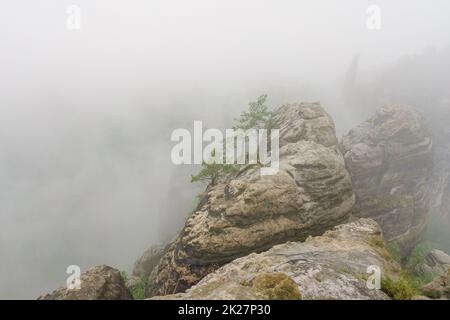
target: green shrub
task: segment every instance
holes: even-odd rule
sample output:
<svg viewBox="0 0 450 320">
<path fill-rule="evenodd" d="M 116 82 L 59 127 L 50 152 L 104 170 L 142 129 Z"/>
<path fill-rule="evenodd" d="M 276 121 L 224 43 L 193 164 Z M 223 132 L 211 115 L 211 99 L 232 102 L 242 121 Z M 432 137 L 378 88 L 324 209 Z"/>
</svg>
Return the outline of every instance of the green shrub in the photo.
<svg viewBox="0 0 450 320">
<path fill-rule="evenodd" d="M 395 300 L 410 300 L 413 296 L 418 294 L 418 290 L 415 287 L 410 277 L 406 275 L 402 275 L 398 280 L 394 280 L 387 276 L 382 278 L 381 285 L 381 290 L 389 296 Z"/>
<path fill-rule="evenodd" d="M 148 278 L 146 277 L 141 277 L 137 283 L 133 285 L 130 289 L 132 295 L 135 300 L 141 300 L 146 298 L 145 295 L 145 290 L 148 284 Z"/>
<path fill-rule="evenodd" d="M 129 279 L 128 273 L 124 270 L 120 271 L 120 274 L 124 282 L 126 283 Z"/>
<path fill-rule="evenodd" d="M 145 290 L 148 284 L 148 278 L 146 277 L 141 277 L 137 282 L 132 285 L 129 289 L 132 295 L 135 300 L 140 300 L 145 299 Z M 127 283 L 130 279 L 126 271 L 121 271 L 121 275 L 125 283 Z"/>
</svg>

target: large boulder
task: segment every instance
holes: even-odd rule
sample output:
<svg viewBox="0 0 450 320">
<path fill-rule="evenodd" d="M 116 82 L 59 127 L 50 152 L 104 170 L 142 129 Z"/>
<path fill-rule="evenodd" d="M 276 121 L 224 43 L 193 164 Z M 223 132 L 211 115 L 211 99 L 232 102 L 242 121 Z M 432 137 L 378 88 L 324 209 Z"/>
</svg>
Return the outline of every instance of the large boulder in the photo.
<svg viewBox="0 0 450 320">
<path fill-rule="evenodd" d="M 42 295 L 37 300 L 129 300 L 133 299 L 131 294 L 127 288 L 123 279 L 119 271 L 111 267 L 104 265 L 100 265 L 92 268 L 83 273 L 80 278 L 81 280 L 81 284 L 79 289 L 70 289 L 66 287 L 62 287 L 50 293 Z"/>
<path fill-rule="evenodd" d="M 275 119 L 280 129 L 280 171 L 275 175 L 261 176 L 259 167 L 255 166 L 246 168 L 231 178 L 208 187 L 202 200 L 193 214 L 188 218 L 182 231 L 178 238 L 168 246 L 165 254 L 150 276 L 147 296 L 171 294 L 185 290 L 222 265 L 239 257 L 266 250 L 274 245 L 290 241 L 304 240 L 308 235 L 318 235 L 338 224 L 347 221 L 354 205 L 354 196 L 350 177 L 345 167 L 344 160 L 337 146 L 334 123 L 330 117 L 318 103 L 302 103 L 282 106 L 275 113 Z"/>
<path fill-rule="evenodd" d="M 391 258 L 384 245 L 381 229 L 377 223 L 370 219 L 360 219 L 356 221 L 338 226 L 322 235 L 308 238 L 305 242 L 290 242 L 275 246 L 269 250 L 259 254 L 255 253 L 236 259 L 203 278 L 200 282 L 183 293 L 165 296 L 154 297 L 154 299 L 221 299 L 331 299 L 391 299 L 383 292 L 367 284 L 374 284 L 370 278 L 373 271 L 379 268 L 381 278 L 387 276 L 391 278 L 397 278 L 401 270 L 400 266 Z"/>
<path fill-rule="evenodd" d="M 399 106 L 387 106 L 378 110 L 374 116 L 350 131 L 342 140 L 341 147 L 347 167 L 352 177 L 356 198 L 356 202 L 353 214 L 358 217 L 369 217 L 374 219 L 380 224 L 387 240 L 397 243 L 403 256 L 409 253 L 420 238 L 426 226 L 430 200 L 428 181 L 433 165 L 433 148 L 432 141 L 424 120 L 420 114 L 410 108 Z"/>
</svg>

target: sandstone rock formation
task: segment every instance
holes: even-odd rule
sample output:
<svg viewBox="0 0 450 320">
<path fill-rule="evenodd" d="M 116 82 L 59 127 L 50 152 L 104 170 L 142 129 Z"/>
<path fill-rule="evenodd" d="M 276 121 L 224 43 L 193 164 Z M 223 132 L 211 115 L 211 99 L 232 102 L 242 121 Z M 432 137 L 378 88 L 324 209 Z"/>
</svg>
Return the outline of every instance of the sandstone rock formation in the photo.
<svg viewBox="0 0 450 320">
<path fill-rule="evenodd" d="M 422 116 L 413 110 L 406 107 L 396 106 L 387 106 L 378 110 L 372 118 L 353 129 L 343 138 L 341 145 L 347 167 L 352 177 L 356 198 L 356 203 L 353 212 L 355 216 L 373 218 L 380 224 L 387 240 L 392 241 L 398 244 L 403 255 L 407 254 L 412 249 L 419 239 L 426 226 L 430 195 L 427 181 L 433 166 L 433 150 L 432 141 Z"/>
<path fill-rule="evenodd" d="M 99 265 L 88 270 L 81 275 L 81 284 L 80 289 L 69 289 L 66 287 L 62 287 L 48 294 L 41 295 L 37 300 L 128 300 L 133 299 L 122 278 L 118 270 L 105 265 Z"/>
<path fill-rule="evenodd" d="M 441 250 L 433 249 L 426 254 L 424 262 L 419 264 L 415 268 L 415 272 L 421 275 L 429 275 L 434 276 L 441 275 L 447 272 L 450 267 L 450 256 Z"/>
<path fill-rule="evenodd" d="M 188 218 L 182 231 L 178 238 L 168 246 L 165 254 L 150 276 L 147 296 L 164 295 L 183 291 L 195 284 L 205 276 L 226 263 L 253 252 L 260 252 L 268 249 L 274 245 L 290 241 L 303 240 L 310 235 L 318 235 L 338 224 L 347 221 L 354 205 L 354 196 L 350 177 L 345 167 L 344 160 L 338 148 L 333 121 L 318 103 L 284 105 L 275 112 L 275 119 L 280 129 L 280 169 L 277 174 L 270 176 L 261 176 L 259 167 L 255 166 L 246 168 L 233 177 L 207 188 L 204 197 L 193 214 Z"/>
<path fill-rule="evenodd" d="M 367 285 L 368 278 L 371 274 L 370 266 L 379 266 L 382 276 L 397 277 L 401 268 L 390 256 L 384 245 L 381 229 L 375 221 L 363 218 L 356 221 L 338 226 L 321 236 L 310 237 L 304 242 L 290 242 L 276 246 L 262 253 L 253 253 L 247 256 L 239 258 L 208 275 L 197 284 L 185 292 L 167 296 L 155 297 L 155 299 L 274 299 L 294 298 L 309 299 L 390 299 L 385 293 L 374 288 L 370 289 Z M 272 291 L 272 296 L 268 297 L 267 292 L 257 285 L 282 274 L 296 285 L 291 286 L 288 280 L 282 289 Z"/>
<path fill-rule="evenodd" d="M 426 285 L 422 288 L 422 294 L 430 298 L 435 299 L 450 299 L 450 269 L 448 269 L 448 271 L 430 283 Z"/>
</svg>

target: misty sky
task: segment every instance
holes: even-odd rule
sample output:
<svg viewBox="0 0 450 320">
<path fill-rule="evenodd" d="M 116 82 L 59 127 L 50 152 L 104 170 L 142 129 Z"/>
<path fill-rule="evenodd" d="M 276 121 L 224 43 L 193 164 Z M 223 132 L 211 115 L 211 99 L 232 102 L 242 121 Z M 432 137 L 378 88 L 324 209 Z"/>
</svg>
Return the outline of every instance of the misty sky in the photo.
<svg viewBox="0 0 450 320">
<path fill-rule="evenodd" d="M 229 0 L 225 1 L 79 0 L 15 0 L 2 3 L 0 20 L 0 298 L 34 298 L 65 283 L 67 265 L 76 264 L 84 269 L 102 263 L 129 271 L 134 261 L 149 245 L 170 240 L 181 226 L 202 187 L 190 184 L 190 173 L 196 168 L 178 168 L 170 163 L 170 133 L 177 127 L 192 128 L 193 120 L 203 120 L 208 127 L 226 127 L 253 98 L 267 92 L 270 105 L 318 99 L 335 120 L 340 135 L 361 119 L 339 97 L 341 81 L 354 56 L 360 54 L 360 68 L 370 74 L 397 61 L 402 56 L 420 54 L 431 47 L 439 51 L 449 46 L 450 4 L 448 0 L 418 1 L 373 1 Z M 66 7 L 72 3 L 81 7 L 81 30 L 68 30 Z M 374 3 L 381 8 L 381 30 L 368 30 L 366 8 Z"/>
</svg>

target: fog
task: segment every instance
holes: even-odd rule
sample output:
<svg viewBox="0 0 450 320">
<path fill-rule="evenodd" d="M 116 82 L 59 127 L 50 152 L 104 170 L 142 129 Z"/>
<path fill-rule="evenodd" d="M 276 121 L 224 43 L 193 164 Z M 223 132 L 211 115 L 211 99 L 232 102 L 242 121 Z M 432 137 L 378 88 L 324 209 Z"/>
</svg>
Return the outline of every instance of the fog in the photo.
<svg viewBox="0 0 450 320">
<path fill-rule="evenodd" d="M 2 3 L 0 17 L 0 298 L 34 298 L 65 283 L 67 265 L 76 264 L 83 270 L 102 262 L 122 270 L 130 270 L 135 259 L 150 245 L 170 241 L 193 206 L 194 197 L 204 187 L 190 183 L 190 173 L 195 172 L 196 167 L 177 167 L 170 161 L 170 134 L 176 128 L 192 129 L 193 120 L 202 120 L 206 127 L 230 128 L 233 119 L 258 95 L 267 92 L 270 106 L 276 107 L 286 102 L 319 101 L 334 118 L 339 136 L 371 114 L 383 101 L 411 104 L 426 113 L 450 96 L 450 64 L 449 60 L 450 2 L 446 0 L 422 1 L 371 1 L 227 0 L 155 1 L 93 0 L 17 0 Z M 81 7 L 81 30 L 68 30 L 66 9 L 71 3 Z M 368 5 L 377 4 L 381 10 L 381 30 L 369 30 L 366 25 Z M 348 75 L 353 67 L 355 74 L 350 80 Z"/>
</svg>

